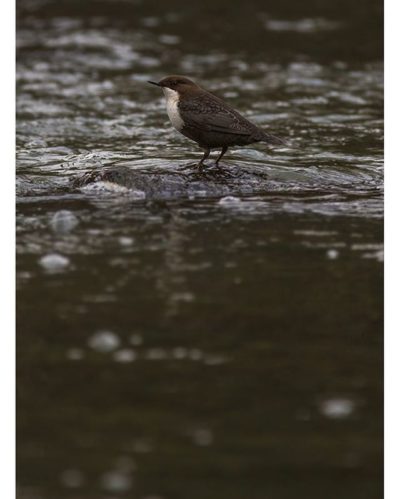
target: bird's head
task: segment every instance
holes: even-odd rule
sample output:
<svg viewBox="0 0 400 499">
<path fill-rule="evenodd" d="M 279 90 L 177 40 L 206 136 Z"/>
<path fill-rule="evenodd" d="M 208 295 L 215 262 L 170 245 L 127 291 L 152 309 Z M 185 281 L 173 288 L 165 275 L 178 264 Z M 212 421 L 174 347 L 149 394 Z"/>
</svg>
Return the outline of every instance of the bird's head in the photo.
<svg viewBox="0 0 400 499">
<path fill-rule="evenodd" d="M 173 75 L 165 77 L 158 82 L 148 81 L 152 84 L 161 87 L 166 95 L 170 94 L 175 94 L 184 95 L 191 92 L 195 92 L 201 88 L 198 85 L 189 79 L 183 76 L 177 75 Z"/>
</svg>

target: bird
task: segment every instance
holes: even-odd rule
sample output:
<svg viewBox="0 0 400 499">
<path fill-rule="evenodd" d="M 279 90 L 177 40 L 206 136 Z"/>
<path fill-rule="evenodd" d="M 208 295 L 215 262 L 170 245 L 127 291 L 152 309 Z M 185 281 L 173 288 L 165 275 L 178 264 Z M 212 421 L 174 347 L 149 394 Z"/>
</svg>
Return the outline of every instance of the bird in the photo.
<svg viewBox="0 0 400 499">
<path fill-rule="evenodd" d="M 201 171 L 205 160 L 209 157 L 211 149 L 222 149 L 215 163 L 217 167 L 230 146 L 242 146 L 258 142 L 262 142 L 272 145 L 283 146 L 287 143 L 282 139 L 265 131 L 245 118 L 237 111 L 217 96 L 209 92 L 185 76 L 177 75 L 171 75 L 163 78 L 158 82 L 152 81 L 147 82 L 161 88 L 166 98 L 167 113 L 174 128 L 179 132 L 196 143 L 204 150 L 204 154 L 197 166 Z"/>
</svg>

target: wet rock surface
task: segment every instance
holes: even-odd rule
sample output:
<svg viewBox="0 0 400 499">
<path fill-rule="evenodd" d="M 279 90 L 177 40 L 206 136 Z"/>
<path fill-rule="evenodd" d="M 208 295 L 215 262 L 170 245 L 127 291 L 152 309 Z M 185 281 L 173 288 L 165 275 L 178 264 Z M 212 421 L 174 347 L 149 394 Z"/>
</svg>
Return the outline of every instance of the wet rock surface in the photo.
<svg viewBox="0 0 400 499">
<path fill-rule="evenodd" d="M 366 176 L 361 185 L 357 186 L 352 182 L 352 173 L 349 169 L 344 177 L 343 173 L 336 176 L 334 170 L 318 169 L 311 169 L 306 166 L 288 166 L 283 167 L 258 165 L 254 166 L 246 165 L 239 166 L 225 165 L 218 168 L 213 165 L 208 165 L 201 172 L 194 164 L 175 167 L 148 167 L 144 168 L 123 166 L 103 167 L 77 176 L 70 181 L 69 189 L 85 192 L 111 193 L 130 196 L 139 200 L 170 200 L 208 198 L 220 198 L 228 196 L 254 196 L 273 195 L 283 200 L 290 196 L 297 198 L 300 204 L 304 199 L 322 196 L 338 201 L 357 199 L 363 200 L 371 211 L 370 215 L 375 216 L 382 211 L 378 206 L 383 192 L 376 184 L 374 178 Z"/>
<path fill-rule="evenodd" d="M 103 169 L 99 171 L 94 171 L 74 179 L 72 184 L 72 188 L 78 188 L 99 182 L 110 182 L 132 190 L 144 192 L 147 199 L 161 199 L 194 198 L 203 197 L 216 198 L 231 195 L 245 195 L 265 193 L 273 189 L 273 184 L 271 175 L 259 169 L 253 172 L 249 169 L 238 167 L 221 167 L 207 166 L 200 172 L 195 165 L 170 170 L 160 169 L 153 172 L 149 170 L 132 169 L 124 166 Z"/>
</svg>

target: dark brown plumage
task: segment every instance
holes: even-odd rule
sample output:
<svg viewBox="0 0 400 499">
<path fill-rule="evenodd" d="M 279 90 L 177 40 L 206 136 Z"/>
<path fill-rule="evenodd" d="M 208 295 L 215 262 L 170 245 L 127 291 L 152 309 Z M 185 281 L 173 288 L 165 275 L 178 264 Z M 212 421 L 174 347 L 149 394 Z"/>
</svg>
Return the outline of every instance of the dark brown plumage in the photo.
<svg viewBox="0 0 400 499">
<path fill-rule="evenodd" d="M 283 140 L 266 132 L 245 118 L 221 99 L 197 85 L 186 77 L 176 75 L 163 78 L 159 83 L 149 82 L 163 88 L 167 101 L 167 111 L 173 126 L 185 136 L 194 141 L 206 151 L 198 166 L 201 168 L 205 159 L 209 156 L 211 148 L 223 148 L 217 160 L 217 166 L 222 157 L 230 146 L 242 146 L 257 142 L 263 142 L 273 145 L 286 145 Z"/>
</svg>

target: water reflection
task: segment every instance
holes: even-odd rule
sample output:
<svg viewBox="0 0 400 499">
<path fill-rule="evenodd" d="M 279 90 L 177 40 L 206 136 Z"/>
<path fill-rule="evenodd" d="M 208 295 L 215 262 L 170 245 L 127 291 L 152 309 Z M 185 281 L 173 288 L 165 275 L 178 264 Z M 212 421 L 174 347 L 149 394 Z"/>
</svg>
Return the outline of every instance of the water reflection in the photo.
<svg viewBox="0 0 400 499">
<path fill-rule="evenodd" d="M 184 256 L 186 236 L 187 221 L 177 213 L 172 212 L 168 220 L 163 224 L 165 237 L 165 264 L 162 269 L 162 273 L 158 276 L 156 286 L 164 296 L 165 304 L 166 307 L 165 312 L 166 317 L 178 315 L 182 306 L 184 307 L 186 303 L 190 303 L 196 300 L 195 295 L 191 292 L 187 282 L 187 271 L 189 270 L 186 265 Z"/>
</svg>

